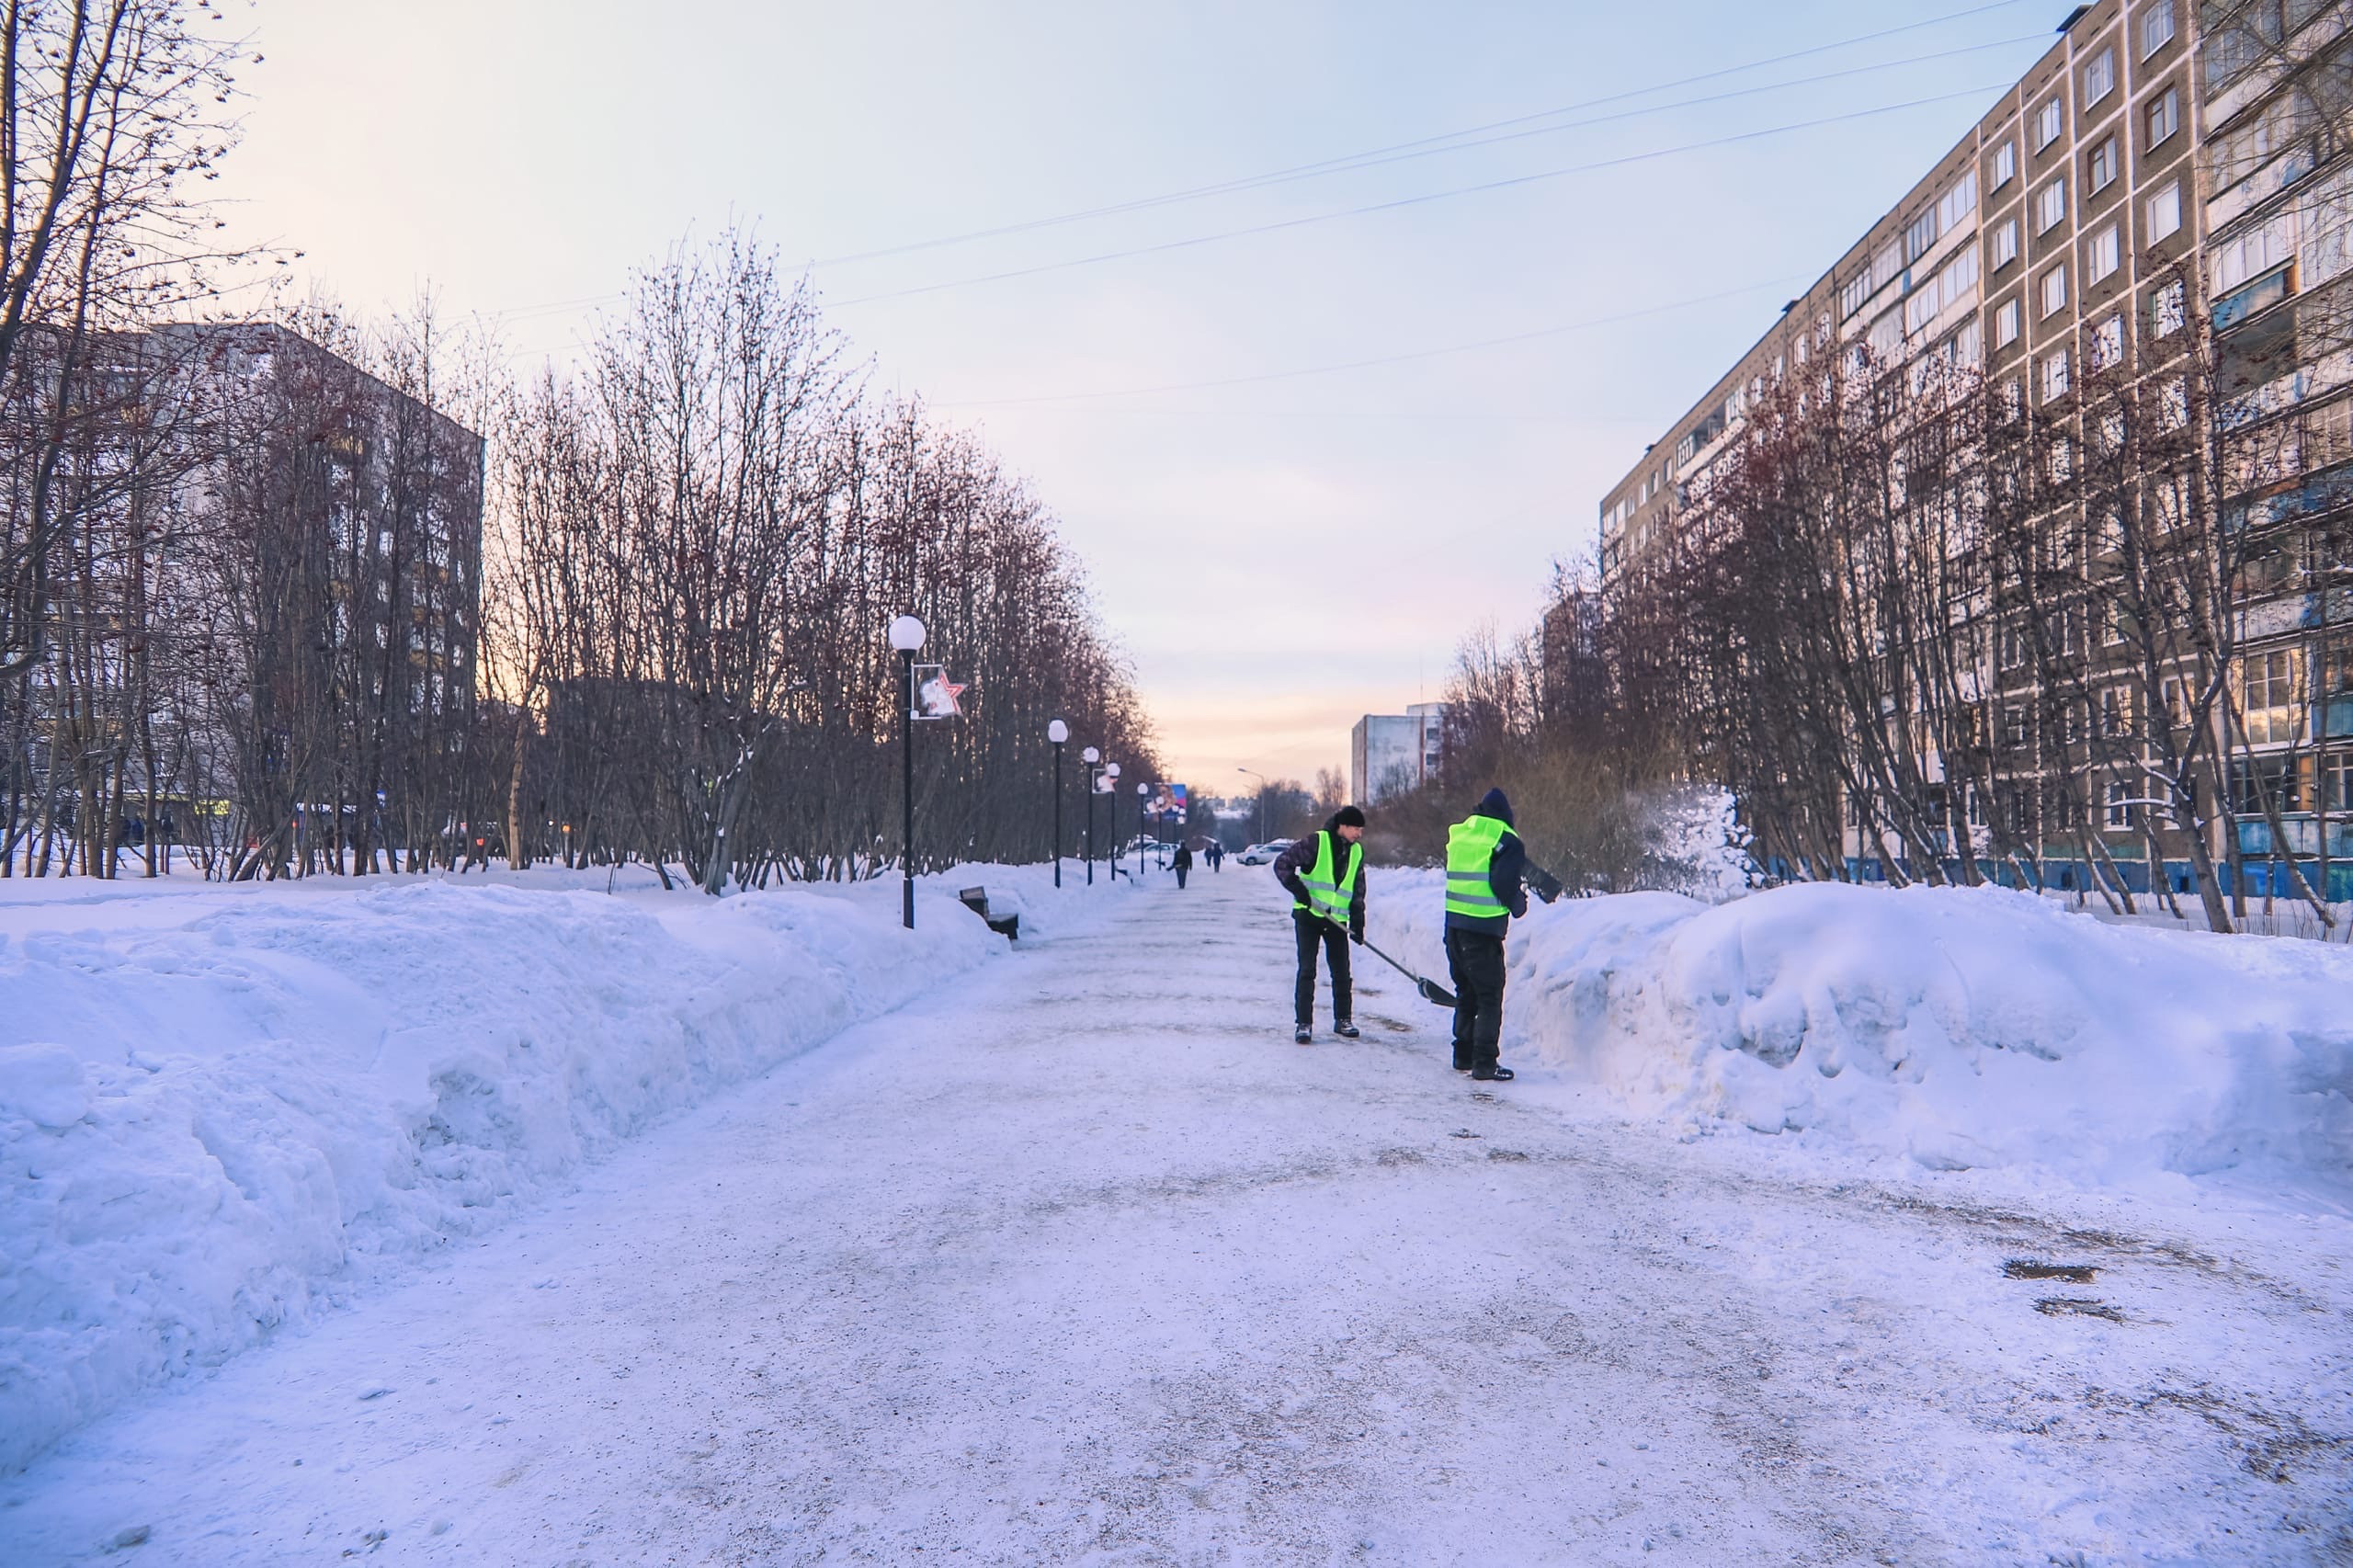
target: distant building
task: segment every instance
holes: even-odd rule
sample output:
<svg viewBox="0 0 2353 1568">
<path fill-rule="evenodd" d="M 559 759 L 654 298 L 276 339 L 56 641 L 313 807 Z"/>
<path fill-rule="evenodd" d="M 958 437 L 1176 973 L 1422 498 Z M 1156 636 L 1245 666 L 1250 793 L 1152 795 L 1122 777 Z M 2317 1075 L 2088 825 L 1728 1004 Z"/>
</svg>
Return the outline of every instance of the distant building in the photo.
<svg viewBox="0 0 2353 1568">
<path fill-rule="evenodd" d="M 1411 704 L 1404 715 L 1363 715 L 1353 728 L 1351 736 L 1350 798 L 1359 803 L 1370 803 L 1415 789 L 1437 777 L 1440 764 L 1445 703 Z"/>
</svg>

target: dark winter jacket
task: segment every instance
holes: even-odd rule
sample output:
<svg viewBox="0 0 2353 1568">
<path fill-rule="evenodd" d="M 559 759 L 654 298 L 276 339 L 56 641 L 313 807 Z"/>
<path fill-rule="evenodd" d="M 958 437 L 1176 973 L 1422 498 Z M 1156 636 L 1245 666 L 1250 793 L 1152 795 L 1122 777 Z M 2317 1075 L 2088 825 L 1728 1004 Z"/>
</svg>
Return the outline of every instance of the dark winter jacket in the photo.
<svg viewBox="0 0 2353 1568">
<path fill-rule="evenodd" d="M 1449 912 L 1445 915 L 1444 927 L 1501 937 L 1506 934 L 1510 917 L 1526 915 L 1527 897 L 1522 881 L 1529 869 L 1524 846 L 1515 832 L 1506 832 L 1498 843 L 1490 864 L 1489 881 L 1495 897 L 1505 905 L 1509 914 L 1488 916 L 1469 915 Z M 1471 814 L 1494 818 L 1511 829 L 1516 824 L 1507 797 L 1500 789 L 1490 789 Z"/>
<path fill-rule="evenodd" d="M 1176 869 L 1189 869 L 1193 863 L 1193 858 L 1188 846 L 1180 843 L 1172 858 L 1172 868 Z"/>
<path fill-rule="evenodd" d="M 1273 865 L 1274 875 L 1297 902 L 1308 903 L 1308 895 L 1301 875 L 1313 866 L 1318 850 L 1317 835 L 1310 834 L 1295 841 L 1279 855 Z M 1362 936 L 1365 919 L 1366 877 L 1360 869 L 1355 884 L 1349 914 L 1349 925 L 1352 935 Z M 1336 857 L 1346 842 L 1337 838 L 1337 813 L 1326 823 L 1324 831 L 1334 834 Z M 1363 848 L 1360 841 L 1353 850 L 1361 862 Z"/>
</svg>

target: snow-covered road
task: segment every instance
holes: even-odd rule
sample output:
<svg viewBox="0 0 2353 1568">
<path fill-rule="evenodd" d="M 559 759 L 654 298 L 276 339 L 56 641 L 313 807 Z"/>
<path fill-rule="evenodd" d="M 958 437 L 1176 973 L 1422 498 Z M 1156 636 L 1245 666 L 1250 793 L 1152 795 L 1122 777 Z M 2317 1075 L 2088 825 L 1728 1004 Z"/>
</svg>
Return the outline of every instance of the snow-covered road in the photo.
<svg viewBox="0 0 2353 1568">
<path fill-rule="evenodd" d="M 669 1123 L 585 1174 L 574 1194 L 353 1309 L 95 1423 L 0 1489 L 0 1562 L 531 1562 L 1733 1563 L 2294 1562 L 2353 1561 L 2347 1290 L 2335 1262 L 2283 1243 L 2278 1222 L 2237 1247 L 2229 1209 L 2138 1215 L 2122 1202 L 1996 1203 L 1960 1180 L 1835 1180 L 1750 1134 L 1686 1143 L 1586 1113 L 1540 1072 L 1482 1094 L 1446 1067 L 1443 1016 L 1364 958 L 1357 1042 L 1290 1043 L 1288 917 L 1264 874 L 1240 870 L 1133 900 L 1112 924 L 1019 953 Z M 2085 1270 L 2075 1278 L 2012 1278 L 2018 1261 Z"/>
</svg>

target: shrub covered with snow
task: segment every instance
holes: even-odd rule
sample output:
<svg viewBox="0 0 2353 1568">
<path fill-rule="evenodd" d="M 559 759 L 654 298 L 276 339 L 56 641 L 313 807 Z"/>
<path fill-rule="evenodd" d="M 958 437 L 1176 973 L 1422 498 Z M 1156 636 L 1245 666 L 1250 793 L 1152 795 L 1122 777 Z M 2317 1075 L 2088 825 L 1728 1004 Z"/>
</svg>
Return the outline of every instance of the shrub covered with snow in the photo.
<svg viewBox="0 0 2353 1568">
<path fill-rule="evenodd" d="M 1714 904 L 1661 892 L 1562 902 L 1518 923 L 1511 941 L 1506 1050 L 1601 1088 L 1627 1112 L 1691 1128 L 1730 1123 L 1908 1157 L 1929 1167 L 2033 1166 L 2086 1186 L 2231 1169 L 2303 1185 L 2353 1181 L 2353 952 L 2317 944 L 2111 927 L 2016 892 L 1802 884 Z M 1386 880 L 1374 926 L 1407 927 L 1412 950 L 1427 961 L 1438 950 L 1439 882 L 1401 873 Z"/>
<path fill-rule="evenodd" d="M 233 1353 L 379 1267 L 483 1230 L 590 1158 L 661 1118 L 1007 949 L 949 895 L 978 882 L 1031 934 L 1075 917 L 1077 895 L 1054 896 L 1040 868 L 935 878 L 924 890 L 918 934 L 901 930 L 896 882 L 746 894 L 722 901 L 430 881 L 153 892 L 92 883 L 74 901 L 35 885 L 0 917 L 0 1465 L 19 1464 L 58 1435 L 144 1384 Z"/>
</svg>

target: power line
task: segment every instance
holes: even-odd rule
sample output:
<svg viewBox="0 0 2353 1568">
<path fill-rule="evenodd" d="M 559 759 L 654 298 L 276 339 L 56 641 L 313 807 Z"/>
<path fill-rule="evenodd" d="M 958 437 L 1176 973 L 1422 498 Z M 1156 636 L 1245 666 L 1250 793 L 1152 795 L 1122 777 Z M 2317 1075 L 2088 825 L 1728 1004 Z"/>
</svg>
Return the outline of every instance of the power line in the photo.
<svg viewBox="0 0 2353 1568">
<path fill-rule="evenodd" d="M 805 265 L 813 268 L 888 257 L 1261 187 L 1297 179 L 1372 167 L 1410 158 L 1465 150 L 1527 136 L 1553 133 L 1717 102 L 2039 40 L 2040 35 L 2029 35 L 1697 97 L 1532 131 L 1513 131 L 1513 128 L 1739 74 L 2015 6 L 2027 0 L 1996 0 L 1938 17 L 1650 85 L 1433 136 L 1187 189 L 1007 225 L 813 260 Z M 510 324 L 626 299 L 626 291 L 609 292 L 487 312 Z M 1016 272 L 832 302 L 852 304 L 1025 274 Z M 1461 141 L 1493 131 L 1511 131 L 1477 141 Z M 1085 265 L 1097 258 L 1084 258 L 1058 266 Z M 1143 254 L 1142 250 L 1113 255 Z"/>
<path fill-rule="evenodd" d="M 973 285 L 1008 280 L 1142 256 L 1161 254 L 1233 239 L 1286 231 L 1319 223 L 1552 180 L 1572 175 L 1634 165 L 1693 152 L 1860 119 L 2002 90 L 2011 84 L 2004 83 L 1972 87 L 1911 100 L 1542 171 L 1352 207 L 1074 258 L 829 301 L 835 308 L 910 297 Z"/>
<path fill-rule="evenodd" d="M 1205 381 L 1133 388 L 1011 398 L 939 403 L 939 407 L 977 408 L 1049 403 L 1226 388 L 1404 363 L 1513 344 L 1643 319 L 1789 286 L 1790 278 L 1783 278 L 1622 312 L 1472 341 L 1333 364 Z"/>
<path fill-rule="evenodd" d="M 2019 5 L 2027 0 L 1999 0 L 1927 19 L 1669 81 L 1404 142 L 1154 196 L 950 235 L 812 260 L 809 266 L 821 267 L 875 259 L 998 237 L 1393 162 L 1404 157 L 1433 155 L 1488 143 L 1461 140 L 1627 101 L 1860 45 Z M 2040 39 L 2040 34 L 1836 73 L 1832 76 L 1912 63 Z M 1826 76 L 1743 90 L 1755 93 L 1830 77 Z M 1629 113 L 1651 113 L 1685 105 L 1666 105 Z M 1525 135 L 1574 127 L 1549 127 Z"/>
</svg>

